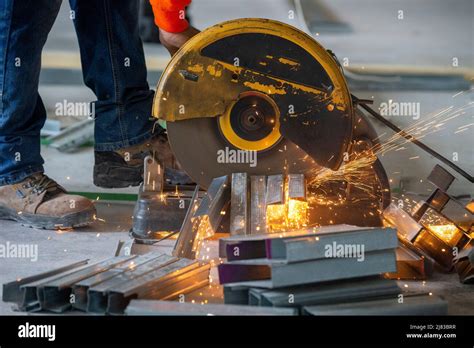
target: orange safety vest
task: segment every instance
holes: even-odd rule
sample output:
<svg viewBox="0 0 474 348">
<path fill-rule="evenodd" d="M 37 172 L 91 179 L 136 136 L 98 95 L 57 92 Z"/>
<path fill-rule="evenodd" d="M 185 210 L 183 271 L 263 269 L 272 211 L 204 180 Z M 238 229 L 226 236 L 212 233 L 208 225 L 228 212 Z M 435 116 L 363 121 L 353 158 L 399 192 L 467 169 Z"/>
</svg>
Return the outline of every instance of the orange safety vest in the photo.
<svg viewBox="0 0 474 348">
<path fill-rule="evenodd" d="M 184 31 L 189 27 L 189 23 L 185 18 L 185 7 L 191 3 L 191 0 L 150 0 L 154 15 L 156 25 L 160 28 L 168 32 L 177 33 Z"/>
</svg>

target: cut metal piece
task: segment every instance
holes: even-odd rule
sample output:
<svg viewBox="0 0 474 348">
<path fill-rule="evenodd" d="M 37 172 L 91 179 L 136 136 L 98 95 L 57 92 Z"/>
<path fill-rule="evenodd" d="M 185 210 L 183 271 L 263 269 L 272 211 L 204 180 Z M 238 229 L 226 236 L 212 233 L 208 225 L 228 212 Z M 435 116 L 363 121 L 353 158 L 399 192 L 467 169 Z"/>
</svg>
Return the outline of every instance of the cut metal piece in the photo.
<svg viewBox="0 0 474 348">
<path fill-rule="evenodd" d="M 23 301 L 24 297 L 24 289 L 22 289 L 23 286 L 29 283 L 41 281 L 75 269 L 79 267 L 87 264 L 89 260 L 88 259 L 77 262 L 55 269 L 51 271 L 44 272 L 40 274 L 27 277 L 15 280 L 15 281 L 3 284 L 2 301 L 7 302 L 13 302 L 19 304 Z"/>
<path fill-rule="evenodd" d="M 445 192 L 448 190 L 455 178 L 455 177 L 442 167 L 439 164 L 435 165 L 432 171 L 427 178 L 430 182 L 441 190 Z"/>
<path fill-rule="evenodd" d="M 201 201 L 198 208 L 192 216 L 192 220 L 197 219 L 207 219 L 213 234 L 217 230 L 222 219 L 223 213 L 230 200 L 230 193 L 229 176 L 221 176 L 223 177 L 214 178 L 209 187 L 206 194 Z"/>
<path fill-rule="evenodd" d="M 249 299 L 249 288 L 244 286 L 234 285 L 223 285 L 224 302 L 225 304 L 242 305 L 248 305 Z"/>
<path fill-rule="evenodd" d="M 333 244 L 354 245 L 364 245 L 364 252 L 396 248 L 398 244 L 396 230 L 389 228 L 365 228 L 353 226 L 341 225 L 336 225 L 332 226 L 326 226 L 316 229 L 305 229 L 288 235 L 270 234 L 257 238 L 237 239 L 235 238 L 223 239 L 219 242 L 226 245 L 226 251 L 225 255 L 229 261 L 264 258 L 279 260 L 283 260 L 288 263 L 310 260 L 326 258 L 327 246 L 332 246 Z"/>
<path fill-rule="evenodd" d="M 164 265 L 129 282 L 123 283 L 115 287 L 109 289 L 107 295 L 107 306 L 106 313 L 113 314 L 122 314 L 131 299 L 136 298 L 152 297 L 156 296 L 159 299 L 167 299 L 181 293 L 183 294 L 190 290 L 193 290 L 197 287 L 192 283 L 197 283 L 198 286 L 203 286 L 208 283 L 209 271 L 209 266 L 205 265 L 200 269 L 199 262 L 186 259 L 180 259 Z M 191 283 L 182 288 L 176 288 L 176 283 L 183 283 L 186 278 L 192 278 Z M 196 269 L 205 276 L 203 279 L 196 279 Z"/>
<path fill-rule="evenodd" d="M 73 287 L 74 302 L 72 303 L 72 307 L 83 311 L 87 311 L 87 295 L 89 288 L 97 285 L 127 271 L 135 268 L 152 260 L 158 259 L 162 254 L 154 252 L 151 252 L 147 254 L 133 257 L 126 262 L 118 265 L 106 271 L 85 279 L 74 284 Z"/>
<path fill-rule="evenodd" d="M 328 257 L 328 246 L 334 247 L 334 253 L 333 258 L 337 255 L 341 257 L 363 257 L 363 254 L 378 251 L 396 248 L 398 244 L 397 233 L 395 229 L 389 228 L 374 228 L 364 229 L 362 228 L 354 231 L 339 231 L 335 232 L 331 231 L 323 232 L 318 233 L 316 237 L 303 237 L 284 240 L 283 243 L 274 243 L 266 247 L 270 250 L 270 257 L 273 259 L 281 259 L 289 263 L 320 259 L 324 259 Z M 335 252 L 338 245 L 345 246 L 350 246 L 340 252 Z M 363 252 L 361 247 L 357 252 L 357 246 L 363 246 Z M 279 241 L 274 238 L 274 242 Z"/>
<path fill-rule="evenodd" d="M 283 261 L 261 259 L 236 261 L 218 265 L 219 276 L 219 280 L 221 284 L 244 282 L 240 285 L 246 285 L 245 282 L 259 280 L 268 280 L 268 286 L 274 288 L 353 278 L 376 275 L 383 273 L 396 271 L 396 261 L 394 249 L 384 250 L 365 253 L 364 258 L 364 262 L 359 262 L 357 258 L 328 258 L 287 264 Z"/>
<path fill-rule="evenodd" d="M 232 257 L 227 254 L 227 246 L 230 245 L 239 247 L 240 259 L 263 258 L 259 255 L 266 255 L 266 239 L 281 238 L 292 238 L 316 234 L 319 230 L 319 228 L 315 228 L 311 229 L 307 229 L 287 232 L 279 234 L 269 234 L 245 236 L 237 236 L 222 238 L 219 239 L 219 257 L 224 258 Z"/>
<path fill-rule="evenodd" d="M 412 296 L 404 295 L 402 303 L 397 295 L 389 299 L 375 300 L 359 302 L 312 306 L 307 306 L 303 308 L 305 314 L 312 315 L 327 315 L 331 316 L 338 315 L 413 315 L 421 316 L 434 315 L 447 315 L 448 305 L 446 301 L 440 297 L 429 295 L 422 295 Z"/>
<path fill-rule="evenodd" d="M 474 220 L 474 215 L 467 209 L 461 204 L 455 200 L 451 199 L 445 203 L 445 204 L 439 211 L 442 215 L 446 217 L 450 220 L 459 228 L 466 233 L 470 233 L 473 226 Z"/>
<path fill-rule="evenodd" d="M 250 290 L 249 288 L 248 303 L 251 306 L 261 306 L 262 300 L 262 293 L 267 290 L 266 289 L 260 288 L 251 288 Z"/>
<path fill-rule="evenodd" d="M 107 308 L 108 291 L 124 283 L 130 283 L 135 279 L 152 271 L 159 268 L 175 262 L 178 258 L 166 255 L 160 255 L 159 257 L 136 267 L 134 267 L 109 279 L 88 288 L 87 301 L 87 311 L 93 313 L 105 313 Z"/>
<path fill-rule="evenodd" d="M 405 246 L 401 245 L 396 249 L 397 267 L 397 272 L 385 274 L 385 277 L 391 279 L 418 280 L 422 280 L 426 279 L 430 275 L 431 267 L 429 262 L 424 257 L 419 255 Z"/>
<path fill-rule="evenodd" d="M 266 176 L 262 175 L 257 176 L 251 176 L 250 179 L 250 234 L 264 234 L 267 232 L 266 227 Z"/>
<path fill-rule="evenodd" d="M 167 281 L 166 280 L 159 283 L 157 287 L 152 287 L 151 291 L 145 294 L 143 298 L 148 298 L 166 300 L 172 300 L 177 298 L 182 295 L 189 294 L 195 290 L 203 288 L 209 284 L 210 265 L 205 263 L 189 271 L 175 276 Z"/>
<path fill-rule="evenodd" d="M 441 211 L 448 202 L 450 199 L 449 195 L 437 188 L 434 192 L 430 201 L 430 206 L 437 211 Z"/>
<path fill-rule="evenodd" d="M 231 192 L 230 221 L 230 235 L 245 235 L 249 234 L 249 224 L 248 189 L 248 178 L 247 173 L 233 173 L 232 176 Z"/>
<path fill-rule="evenodd" d="M 185 221 L 183 222 L 182 229 L 184 233 L 178 240 L 175 249 L 174 254 L 178 256 L 193 259 L 197 258 L 200 251 L 200 247 L 203 240 L 207 238 L 212 237 L 221 226 L 221 223 L 230 201 L 230 191 L 229 180 L 227 176 L 213 179 L 206 194 L 196 208 L 195 205 L 192 209 L 192 214 L 190 218 L 186 217 Z"/>
<path fill-rule="evenodd" d="M 424 227 L 426 229 L 444 241 L 444 242 L 452 247 L 456 247 L 461 248 L 465 246 L 469 241 L 470 237 L 459 228 L 452 220 L 448 218 L 443 214 L 436 211 L 434 209 L 428 208 L 425 213 L 420 220 L 420 222 Z"/>
<path fill-rule="evenodd" d="M 299 200 L 306 201 L 306 180 L 304 174 L 289 174 L 288 177 L 288 195 L 289 199 L 294 199 Z"/>
<path fill-rule="evenodd" d="M 286 316 L 293 315 L 297 315 L 297 310 L 293 308 L 276 308 L 249 306 L 243 305 L 213 304 L 199 305 L 201 304 L 184 303 L 169 301 L 145 300 L 132 300 L 125 311 L 126 315 L 168 315 L 219 316 L 244 316 L 248 315 L 255 316 L 267 316 L 282 315 Z"/>
<path fill-rule="evenodd" d="M 39 293 L 41 286 L 46 283 L 53 280 L 57 279 L 59 276 L 63 276 L 73 274 L 90 266 L 86 264 L 86 265 L 65 272 L 58 275 L 53 275 L 53 276 L 35 281 L 22 285 L 20 289 L 22 292 L 22 300 L 18 306 L 19 309 L 28 312 L 34 312 L 42 310 L 39 298 Z"/>
<path fill-rule="evenodd" d="M 440 266 L 443 271 L 448 272 L 452 269 L 453 253 L 453 248 L 443 240 L 436 236 L 436 235 L 425 229 L 424 228 L 414 241 L 414 245 L 418 248 L 422 249 L 436 261 L 438 266 Z"/>
<path fill-rule="evenodd" d="M 181 226 L 179 235 L 172 252 L 173 256 L 186 258 L 190 259 L 194 258 L 193 247 L 196 236 L 197 230 L 193 227 L 194 225 L 191 220 L 194 214 L 199 206 L 198 196 L 199 192 L 199 186 L 196 186 L 187 211 L 184 219 Z"/>
<path fill-rule="evenodd" d="M 37 294 L 41 309 L 59 313 L 63 312 L 71 307 L 71 298 L 72 288 L 75 283 L 105 271 L 115 266 L 128 261 L 135 256 L 117 256 L 103 261 L 69 274 L 55 278 L 40 285 L 37 289 Z"/>
<path fill-rule="evenodd" d="M 474 284 L 474 242 L 471 242 L 470 245 L 465 248 L 461 251 L 459 253 L 454 259 L 454 265 L 455 269 L 458 274 L 460 282 L 464 284 Z"/>
<path fill-rule="evenodd" d="M 263 289 L 256 297 L 260 298 L 259 305 L 263 306 L 282 307 L 299 307 L 304 306 L 335 303 L 354 302 L 367 299 L 373 299 L 394 296 L 402 292 L 395 280 L 387 280 L 378 276 L 373 277 L 353 279 L 324 283 L 313 286 L 292 287 L 273 290 Z M 250 289 L 249 296 L 251 297 L 255 295 L 255 289 Z"/>
<path fill-rule="evenodd" d="M 284 187 L 285 182 L 283 175 L 270 175 L 267 179 L 266 203 L 267 205 L 280 204 L 285 204 Z"/>
<path fill-rule="evenodd" d="M 391 227 L 397 228 L 398 234 L 400 237 L 405 239 L 411 242 L 413 242 L 422 230 L 423 226 L 421 225 L 406 212 L 392 203 L 384 210 L 383 215 L 384 219 L 388 222 Z"/>
</svg>

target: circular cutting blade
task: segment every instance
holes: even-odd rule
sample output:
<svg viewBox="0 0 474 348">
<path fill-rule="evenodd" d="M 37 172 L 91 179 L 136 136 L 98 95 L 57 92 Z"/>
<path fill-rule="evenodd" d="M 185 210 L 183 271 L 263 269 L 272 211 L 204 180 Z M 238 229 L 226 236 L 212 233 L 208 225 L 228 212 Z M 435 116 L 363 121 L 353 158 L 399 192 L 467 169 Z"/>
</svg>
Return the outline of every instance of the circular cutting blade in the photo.
<svg viewBox="0 0 474 348">
<path fill-rule="evenodd" d="M 218 118 L 197 118 L 176 122 L 167 122 L 167 129 L 171 147 L 173 152 L 183 168 L 194 181 L 204 188 L 208 187 L 213 178 L 240 172 L 245 172 L 252 175 L 266 175 L 288 173 L 305 173 L 317 167 L 314 161 L 302 150 L 293 143 L 284 138 L 271 148 L 263 152 L 249 151 L 242 151 L 228 144 L 218 128 Z"/>
</svg>

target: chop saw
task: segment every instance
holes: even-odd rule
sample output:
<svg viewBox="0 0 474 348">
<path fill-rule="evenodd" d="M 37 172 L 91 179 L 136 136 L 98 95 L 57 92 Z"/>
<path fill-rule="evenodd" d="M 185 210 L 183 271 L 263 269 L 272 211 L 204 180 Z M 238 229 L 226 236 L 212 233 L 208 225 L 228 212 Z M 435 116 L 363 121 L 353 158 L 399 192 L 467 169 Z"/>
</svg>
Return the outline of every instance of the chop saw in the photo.
<svg viewBox="0 0 474 348">
<path fill-rule="evenodd" d="M 265 19 L 238 19 L 216 25 L 200 33 L 188 41 L 171 59 L 158 84 L 153 107 L 153 115 L 166 123 L 171 148 L 182 167 L 197 184 L 204 188 L 208 187 L 213 178 L 243 171 L 251 175 L 266 175 L 286 173 L 304 173 L 308 178 L 328 177 L 328 180 L 314 180 L 311 190 L 316 199 L 313 204 L 319 206 L 318 215 L 321 221 L 327 202 L 334 202 L 328 209 L 332 211 L 344 202 L 347 212 L 351 202 L 364 202 L 364 210 L 381 211 L 390 202 L 390 191 L 386 174 L 377 157 L 348 180 L 344 175 L 334 175 L 357 153 L 369 150 L 377 145 L 377 134 L 361 112 L 357 110 L 336 57 L 312 38 L 301 31 L 283 23 Z M 219 151 L 227 150 L 256 152 L 256 165 L 218 160 Z M 352 210 L 341 222 L 354 224 L 354 219 L 361 220 L 361 215 Z M 335 223 L 332 212 L 325 220 Z"/>
</svg>

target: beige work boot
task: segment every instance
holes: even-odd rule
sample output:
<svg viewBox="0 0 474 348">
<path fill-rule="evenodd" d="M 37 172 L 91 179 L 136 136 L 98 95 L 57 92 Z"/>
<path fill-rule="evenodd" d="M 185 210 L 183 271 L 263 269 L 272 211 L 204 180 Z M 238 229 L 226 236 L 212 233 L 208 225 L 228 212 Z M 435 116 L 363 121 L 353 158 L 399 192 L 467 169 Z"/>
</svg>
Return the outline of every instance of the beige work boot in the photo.
<svg viewBox="0 0 474 348">
<path fill-rule="evenodd" d="M 37 173 L 28 177 L 21 182 L 10 185 L 0 186 L 0 219 L 5 219 L 17 221 L 23 225 L 30 227 L 44 229 L 63 229 L 84 226 L 93 222 L 96 211 L 94 206 L 90 200 L 81 196 L 67 194 L 64 188 L 42 173 Z"/>
</svg>

